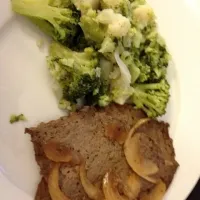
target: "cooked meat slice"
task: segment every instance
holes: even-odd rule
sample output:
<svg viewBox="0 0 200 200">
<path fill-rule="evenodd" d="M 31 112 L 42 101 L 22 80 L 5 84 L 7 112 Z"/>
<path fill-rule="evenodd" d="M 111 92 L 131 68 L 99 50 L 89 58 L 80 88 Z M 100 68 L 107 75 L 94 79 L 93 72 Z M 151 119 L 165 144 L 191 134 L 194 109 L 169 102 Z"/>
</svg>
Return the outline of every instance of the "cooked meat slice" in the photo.
<svg viewBox="0 0 200 200">
<path fill-rule="evenodd" d="M 120 134 L 120 131 L 124 131 L 121 138 L 125 139 L 124 135 L 129 132 L 132 127 L 142 118 L 147 116 L 140 110 L 136 110 L 130 105 L 119 106 L 119 105 L 113 104 L 105 108 L 86 107 L 79 111 L 71 114 L 67 117 L 63 117 L 57 120 L 51 121 L 47 123 L 42 123 L 37 127 L 25 129 L 25 132 L 30 134 L 34 145 L 36 160 L 41 169 L 40 172 L 43 177 L 47 179 L 52 165 L 52 161 L 48 160 L 44 153 L 43 146 L 50 141 L 54 140 L 67 147 L 79 152 L 86 161 L 87 178 L 94 184 L 101 186 L 102 180 L 105 174 L 111 169 L 115 171 L 122 180 L 122 183 L 130 174 L 134 173 L 127 163 L 123 150 L 123 145 L 120 144 L 114 139 L 118 137 L 109 138 L 107 133 L 109 125 L 112 124 L 112 130 L 116 131 L 116 134 Z M 72 167 L 68 164 L 62 164 L 60 170 L 60 177 L 59 184 L 62 191 L 72 200 L 85 200 L 89 199 L 82 186 L 80 180 L 78 167 Z M 141 179 L 143 187 L 141 191 L 144 191 L 151 188 L 153 184 Z M 43 200 L 41 195 L 40 199 L 37 194 L 37 200 Z M 117 128 L 113 128 L 116 124 Z M 168 127 L 166 123 L 166 130 Z"/>
<path fill-rule="evenodd" d="M 133 109 L 132 106 L 127 105 L 123 106 L 118 106 L 114 104 L 104 109 L 99 109 L 86 107 L 82 110 L 76 113 L 72 113 L 69 117 L 64 117 L 48 123 L 41 123 L 38 127 L 34 128 L 26 129 L 26 132 L 30 134 L 34 145 L 36 160 L 40 167 L 41 171 L 41 175 L 45 177 L 48 176 L 51 165 L 51 161 L 48 160 L 44 154 L 43 147 L 48 141 L 53 139 L 81 153 L 86 161 L 87 177 L 94 183 L 100 182 L 105 174 L 110 168 L 114 168 L 122 177 L 124 177 L 132 172 L 127 163 L 122 150 L 122 146 L 115 142 L 109 141 L 105 135 L 106 126 L 111 123 L 119 124 L 125 130 L 128 132 L 133 125 L 140 119 L 145 117 L 145 115 L 142 111 Z M 84 191 L 79 179 L 79 176 L 75 168 L 64 166 L 61 169 L 60 182 L 61 188 L 71 199 L 76 200 L 84 198 L 87 199 L 87 196 Z"/>
</svg>

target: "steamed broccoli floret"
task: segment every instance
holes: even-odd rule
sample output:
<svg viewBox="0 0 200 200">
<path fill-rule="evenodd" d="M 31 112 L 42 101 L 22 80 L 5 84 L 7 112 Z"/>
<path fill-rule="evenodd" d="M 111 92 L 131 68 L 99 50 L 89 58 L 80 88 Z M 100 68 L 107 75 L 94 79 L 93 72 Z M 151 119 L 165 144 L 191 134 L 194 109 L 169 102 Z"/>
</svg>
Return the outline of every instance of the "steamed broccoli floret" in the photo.
<svg viewBox="0 0 200 200">
<path fill-rule="evenodd" d="M 169 55 L 166 49 L 166 46 L 163 40 L 158 33 L 154 30 L 152 30 L 152 32 L 147 35 L 144 43 L 143 50 L 144 55 L 140 58 L 142 58 L 142 60 L 146 61 L 149 65 L 154 66 L 159 66 L 157 67 L 163 66 L 167 66 L 168 64 L 169 59 Z"/>
<path fill-rule="evenodd" d="M 151 67 L 144 63 L 141 63 L 139 59 L 132 54 L 126 51 L 124 51 L 121 56 L 121 58 L 128 67 L 131 74 L 131 84 L 134 84 L 135 82 L 139 83 L 143 83 L 148 81 L 150 80 L 152 76 L 151 75 Z"/>
<path fill-rule="evenodd" d="M 63 110 L 72 110 L 72 104 L 68 101 L 65 99 L 61 99 L 59 102 L 59 108 Z"/>
<path fill-rule="evenodd" d="M 111 102 L 112 101 L 111 97 L 107 95 L 102 95 L 104 96 L 100 96 L 98 102 L 98 104 L 101 108 L 102 107 L 108 106 Z"/>
<path fill-rule="evenodd" d="M 163 79 L 158 83 L 134 84 L 136 85 L 133 86 L 134 90 L 131 100 L 132 98 L 132 103 L 134 103 L 137 108 L 142 109 L 146 112 L 149 117 L 155 117 L 163 115 L 166 111 L 166 106 L 169 99 L 170 94 L 169 93 L 169 89 L 170 87 L 167 81 Z"/>
<path fill-rule="evenodd" d="M 102 57 L 101 57 L 100 61 L 101 75 L 100 80 L 101 78 L 101 84 L 98 90 L 92 92 L 88 95 L 86 97 L 86 103 L 89 105 L 98 105 L 102 107 L 106 106 L 112 101 L 110 93 L 110 74 L 113 68 L 113 64 L 109 61 Z"/>
<path fill-rule="evenodd" d="M 96 77 L 95 73 L 92 75 L 86 73 L 86 74 L 77 75 L 73 75 L 73 78 L 71 83 L 66 84 L 63 90 L 63 97 L 73 102 L 74 102 L 78 99 L 85 96 L 85 95 L 99 87 L 100 83 L 99 79 Z M 78 73 L 82 73 L 84 72 L 80 72 Z"/>
<path fill-rule="evenodd" d="M 170 58 L 170 56 L 167 50 L 165 43 L 159 34 L 153 29 L 147 36 L 147 37 L 144 43 L 140 48 L 140 55 L 139 57 L 141 61 L 141 63 L 144 63 L 149 66 L 151 70 L 150 77 L 151 81 L 159 80 L 165 77 L 166 75 L 166 69 L 168 65 Z M 148 31 L 150 30 L 145 30 Z"/>
<path fill-rule="evenodd" d="M 152 24 L 146 27 L 142 30 L 134 28 L 129 31 L 129 34 L 123 38 L 121 45 L 122 45 L 122 59 L 129 68 L 130 71 L 136 67 L 139 69 L 137 74 L 134 70 L 131 74 L 133 79 L 138 83 L 142 83 L 149 82 L 147 83 L 158 81 L 165 77 L 170 56 L 167 50 L 165 43 L 161 37 L 158 33 L 156 27 Z M 140 72 L 137 80 L 133 78 Z M 133 34 L 131 34 L 132 32 L 133 30 Z M 128 41 L 133 41 L 131 42 Z"/>
<path fill-rule="evenodd" d="M 94 106 L 96 104 L 102 107 L 108 106 L 110 102 L 111 103 L 112 100 L 110 92 L 110 80 L 109 76 L 112 70 L 113 66 L 113 64 L 105 59 L 103 58 L 102 57 L 100 61 L 101 73 L 101 85 L 99 89 L 97 94 L 93 96 L 93 102 Z"/>
<path fill-rule="evenodd" d="M 161 79 L 165 77 L 166 77 L 167 72 L 167 68 L 164 66 L 160 67 L 156 67 L 151 70 L 150 78 L 152 81 L 156 81 Z"/>
<path fill-rule="evenodd" d="M 136 107 L 144 110 L 149 117 L 156 117 L 164 114 L 169 97 L 169 85 L 166 80 L 166 71 L 170 57 L 167 51 L 165 43 L 158 32 L 155 20 L 155 16 L 151 7 L 147 4 L 145 0 L 12 0 L 12 7 L 14 11 L 29 18 L 35 24 L 44 32 L 59 43 L 54 42 L 50 47 L 49 54 L 47 60 L 50 73 L 57 82 L 59 93 L 59 106 L 61 109 L 74 110 L 80 102 L 91 105 L 106 106 L 113 101 L 119 104 L 124 104 L 131 101 Z"/>
<path fill-rule="evenodd" d="M 109 37 L 106 37 L 103 41 L 101 45 L 101 49 L 98 51 L 103 54 L 110 53 L 114 53 L 116 46 L 115 42 L 113 42 L 113 39 Z"/>
<path fill-rule="evenodd" d="M 140 73 L 137 80 L 136 81 L 137 83 L 152 82 L 153 79 L 150 78 L 152 78 L 151 75 L 151 67 L 149 66 L 145 63 L 139 62 L 141 61 L 137 59 L 136 61 L 135 59 L 135 63 L 138 68 L 140 71 Z"/>
<path fill-rule="evenodd" d="M 27 120 L 25 116 L 23 115 L 25 114 L 15 115 L 14 114 L 10 116 L 10 122 L 11 124 L 21 121 L 26 121 Z"/>
<path fill-rule="evenodd" d="M 141 5 L 142 5 L 146 4 L 146 0 L 128 0 L 132 3 L 131 4 L 132 9 L 134 9 Z"/>
<path fill-rule="evenodd" d="M 110 77 L 109 77 L 113 67 L 112 63 L 108 61 L 102 61 L 104 59 L 101 59 L 101 71 L 102 71 L 101 76 L 101 85 L 99 89 L 98 94 L 96 94 L 94 98 L 96 102 L 96 104 L 100 106 L 100 107 L 104 107 L 108 105 L 112 102 L 112 100 L 110 92 L 110 81 L 111 83 Z"/>
<path fill-rule="evenodd" d="M 42 0 L 12 0 L 12 8 L 15 12 L 28 17 L 40 28 L 47 34 L 51 36 L 54 40 L 64 43 L 67 41 L 68 42 L 76 36 L 77 32 L 76 26 L 78 23 L 79 19 L 79 15 L 77 11 L 62 7 L 61 1 L 57 0 L 57 1 L 46 0 L 40 1 Z M 51 5 L 56 5 L 58 6 L 53 6 Z"/>
<path fill-rule="evenodd" d="M 112 100 L 110 92 L 110 86 L 108 82 L 102 81 L 101 80 L 101 84 L 99 88 L 99 89 L 86 95 L 85 100 L 86 104 L 89 105 L 97 105 L 101 107 L 104 107 L 108 105 L 112 102 Z"/>
<path fill-rule="evenodd" d="M 102 42 L 105 36 L 105 31 L 106 33 L 107 27 L 104 25 L 99 23 L 99 21 L 97 19 L 97 12 L 95 10 L 89 9 L 86 14 L 82 15 L 82 17 L 80 19 L 80 25 L 84 33 L 86 38 L 95 42 L 100 43 Z"/>
<path fill-rule="evenodd" d="M 99 88 L 100 84 L 100 79 L 98 71 L 98 67 L 99 63 L 96 52 L 91 48 L 87 48 L 82 52 L 76 52 L 69 49 L 57 43 L 53 43 L 50 48 L 49 55 L 47 59 L 49 67 L 50 73 L 59 84 L 63 91 L 63 98 L 71 102 L 76 102 L 76 100 L 84 96 L 98 88 Z"/>
<path fill-rule="evenodd" d="M 104 57 L 111 62 L 115 61 L 114 60 L 114 52 L 116 48 L 116 44 L 111 37 L 106 37 L 103 41 L 99 50 L 100 53 L 103 54 Z"/>
<path fill-rule="evenodd" d="M 107 9 L 110 8 L 114 10 L 119 9 L 124 0 L 100 0 L 101 6 L 103 9 Z"/>
</svg>

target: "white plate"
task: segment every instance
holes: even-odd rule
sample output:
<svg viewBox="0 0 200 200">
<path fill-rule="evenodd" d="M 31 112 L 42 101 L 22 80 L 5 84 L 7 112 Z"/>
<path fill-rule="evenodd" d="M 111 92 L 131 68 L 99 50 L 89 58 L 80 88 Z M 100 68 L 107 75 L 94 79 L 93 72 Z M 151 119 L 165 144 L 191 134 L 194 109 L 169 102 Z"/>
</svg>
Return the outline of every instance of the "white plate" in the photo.
<svg viewBox="0 0 200 200">
<path fill-rule="evenodd" d="M 56 99 L 51 89 L 49 76 L 45 64 L 46 46 L 40 51 L 36 44 L 37 40 L 43 38 L 48 42 L 44 35 L 26 20 L 21 17 L 12 15 L 9 8 L 10 0 L 1 0 L 0 13 L 1 13 L 0 22 L 0 194 L 2 200 L 32 200 L 34 195 L 39 178 L 38 168 L 35 162 L 33 149 L 29 136 L 24 135 L 24 127 L 36 124 L 41 121 L 47 121 L 63 114 L 57 107 Z M 150 4 L 155 8 L 161 33 L 166 40 L 169 49 L 174 59 L 174 63 L 169 69 L 169 77 L 172 88 L 171 91 L 172 96 L 168 109 L 168 113 L 164 118 L 171 123 L 170 133 L 173 138 L 178 161 L 181 165 L 165 198 L 167 200 L 182 200 L 186 198 L 198 179 L 200 174 L 200 150 L 199 146 L 200 142 L 200 135 L 198 114 L 200 113 L 200 58 L 199 54 L 200 40 L 200 4 L 198 0 L 149 0 Z M 9 120 L 10 114 L 23 112 L 29 120 L 29 122 L 10 125 Z"/>
</svg>

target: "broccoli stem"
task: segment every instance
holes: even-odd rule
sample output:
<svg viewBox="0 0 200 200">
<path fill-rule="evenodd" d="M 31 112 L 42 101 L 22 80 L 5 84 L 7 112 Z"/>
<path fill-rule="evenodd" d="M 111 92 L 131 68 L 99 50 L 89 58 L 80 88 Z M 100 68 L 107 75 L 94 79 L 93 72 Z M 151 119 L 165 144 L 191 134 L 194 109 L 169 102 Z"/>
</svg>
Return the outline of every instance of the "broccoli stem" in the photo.
<svg viewBox="0 0 200 200">
<path fill-rule="evenodd" d="M 164 90 L 169 89 L 169 86 L 167 82 L 163 80 L 158 83 L 152 83 L 140 84 L 136 84 L 134 85 L 136 89 L 137 88 L 141 90 Z"/>
<path fill-rule="evenodd" d="M 140 74 L 140 69 L 139 68 L 135 66 L 131 66 L 130 68 L 129 66 L 129 70 L 131 75 L 131 84 L 134 84 L 138 78 Z"/>
<path fill-rule="evenodd" d="M 69 9 L 65 8 L 61 8 L 53 7 L 48 5 L 49 1 L 45 0 L 47 1 L 41 3 L 41 1 L 35 0 L 29 1 L 31 0 L 13 0 L 12 3 L 12 9 L 19 14 L 31 17 L 35 17 L 40 19 L 44 19 L 48 21 L 54 25 L 56 19 L 60 20 L 64 22 L 69 22 L 73 23 L 71 16 L 72 15 L 72 11 Z"/>
<path fill-rule="evenodd" d="M 29 17 L 29 18 L 32 22 L 33 23 L 46 34 L 53 38 L 53 39 L 57 39 L 53 36 L 55 36 L 54 29 L 50 23 L 46 21 L 36 18 L 32 17 Z"/>
</svg>

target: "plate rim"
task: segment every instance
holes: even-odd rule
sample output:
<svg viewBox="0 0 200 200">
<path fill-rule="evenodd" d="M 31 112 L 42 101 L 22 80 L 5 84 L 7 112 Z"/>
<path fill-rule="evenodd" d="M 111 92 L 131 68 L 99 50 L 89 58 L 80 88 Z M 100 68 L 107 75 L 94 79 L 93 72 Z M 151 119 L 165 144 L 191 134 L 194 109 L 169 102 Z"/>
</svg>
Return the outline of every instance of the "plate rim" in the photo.
<svg viewBox="0 0 200 200">
<path fill-rule="evenodd" d="M 176 65 L 178 67 L 181 87 L 180 90 L 181 105 L 181 109 L 178 121 L 177 129 L 176 131 L 177 133 L 174 138 L 174 142 L 175 150 L 177 157 L 179 163 L 181 164 L 185 158 L 183 158 L 183 153 L 185 157 L 186 155 L 191 164 L 185 167 L 180 167 L 177 172 L 173 181 L 172 186 L 181 180 L 180 174 L 186 174 L 189 166 L 195 165 L 195 169 L 192 173 L 190 177 L 190 186 L 187 186 L 187 188 L 180 186 L 176 186 L 176 189 L 172 189 L 171 186 L 167 194 L 166 199 L 170 199 L 173 194 L 173 190 L 182 191 L 177 200 L 186 198 L 199 179 L 200 172 L 197 172 L 197 169 L 200 169 L 200 162 L 198 163 L 190 158 L 191 157 L 189 153 L 194 153 L 198 155 L 200 151 L 197 147 L 200 141 L 200 136 L 196 140 L 193 138 L 188 138 L 187 141 L 197 145 L 197 146 L 193 145 L 190 148 L 190 152 L 187 152 L 184 148 L 187 144 L 185 141 L 180 143 L 180 139 L 176 139 L 182 134 L 182 137 L 187 137 L 189 136 L 184 134 L 188 128 L 185 124 L 190 123 L 194 123 L 188 114 L 189 112 L 191 115 L 195 112 L 200 111 L 200 108 L 196 108 L 194 105 L 197 105 L 200 100 L 200 93 L 195 92 L 191 91 L 188 93 L 185 91 L 198 86 L 200 87 L 200 81 L 197 76 L 199 71 L 198 66 L 200 60 L 196 54 L 197 58 L 190 54 L 193 54 L 187 50 L 189 46 L 191 50 L 192 49 L 197 49 L 197 44 L 196 40 L 197 36 L 192 32 L 195 30 L 200 33 L 200 22 L 198 26 L 197 23 L 200 19 L 199 17 L 197 22 L 196 14 L 194 15 L 184 0 L 177 0 L 174 5 L 181 5 L 182 9 L 187 13 L 183 20 L 189 22 L 193 22 L 189 25 L 191 29 L 184 34 L 183 38 L 187 38 L 186 34 L 194 35 L 194 38 L 189 38 L 191 39 L 190 43 L 186 42 L 183 46 L 183 57 L 187 57 L 194 58 L 193 62 L 194 66 L 193 67 L 194 71 L 192 73 L 190 81 L 188 81 L 188 73 L 180 70 L 184 65 L 187 69 L 186 63 L 189 67 L 190 63 L 189 60 L 185 63 L 181 62 L 180 56 L 175 50 L 172 54 L 177 56 L 179 61 Z M 5 186 L 10 188 L 4 188 L 2 194 L 6 196 L 7 191 L 17 199 L 23 198 L 25 200 L 33 199 L 22 190 L 18 188 L 13 184 L 0 172 L 0 186 L 4 187 Z M 4 0 L 1 4 L 0 10 L 2 11 L 2 16 L 4 16 L 0 22 L 0 28 L 13 16 L 9 8 L 10 1 Z M 158 17 L 158 21 L 165 20 L 166 16 L 166 13 L 159 10 L 159 7 L 163 2 L 159 2 L 159 0 L 148 0 L 153 7 Z M 191 96 L 199 96 L 195 100 L 192 108 L 186 110 L 184 106 L 189 104 L 190 99 L 188 98 Z M 169 0 L 164 2 L 166 5 L 166 9 L 170 4 L 173 0 Z M 198 120 L 197 123 L 192 129 L 192 131 L 197 132 L 198 124 Z M 172 8 L 171 12 L 176 12 L 176 9 Z M 178 26 L 184 27 L 183 22 Z M 160 30 L 165 29 L 162 26 Z M 179 42 L 180 38 L 176 37 Z M 200 44 L 200 39 L 197 43 Z M 176 22 L 172 22 L 172 24 Z M 196 79 L 193 81 L 192 79 Z"/>
</svg>

